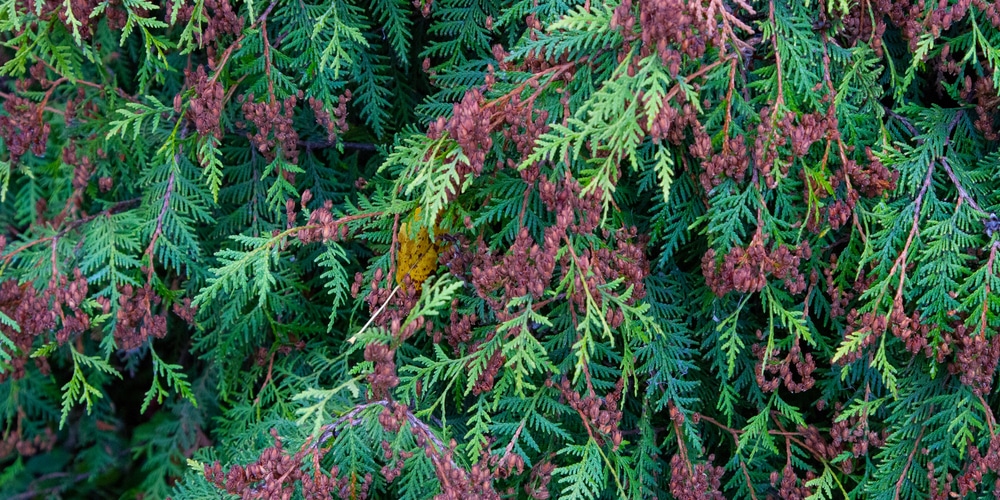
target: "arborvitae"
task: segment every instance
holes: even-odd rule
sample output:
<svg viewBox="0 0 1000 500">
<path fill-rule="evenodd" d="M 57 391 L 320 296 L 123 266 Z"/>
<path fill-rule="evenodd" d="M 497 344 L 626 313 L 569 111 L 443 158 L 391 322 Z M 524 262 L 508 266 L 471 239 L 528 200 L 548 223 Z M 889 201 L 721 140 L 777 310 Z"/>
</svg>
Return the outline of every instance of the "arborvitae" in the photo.
<svg viewBox="0 0 1000 500">
<path fill-rule="evenodd" d="M 700 0 L 292 1 L 0 0 L 0 495 L 4 498 L 704 498 L 981 498 L 1000 493 L 1000 442 L 994 388 L 1000 345 L 1000 152 L 1000 5 L 984 0 Z"/>
</svg>

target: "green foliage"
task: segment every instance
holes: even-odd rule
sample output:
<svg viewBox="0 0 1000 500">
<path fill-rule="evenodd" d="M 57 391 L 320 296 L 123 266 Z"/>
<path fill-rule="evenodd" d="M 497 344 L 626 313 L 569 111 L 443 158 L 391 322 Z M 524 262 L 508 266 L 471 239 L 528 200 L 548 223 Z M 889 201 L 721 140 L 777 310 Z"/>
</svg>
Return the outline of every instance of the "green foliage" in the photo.
<svg viewBox="0 0 1000 500">
<path fill-rule="evenodd" d="M 316 1 L 0 2 L 0 497 L 7 498 L 365 498 L 984 498 L 999 477 L 995 379 L 1000 354 L 1000 149 L 1000 20 L 988 2 L 877 2 L 760 0 L 638 1 L 426 0 Z"/>
</svg>

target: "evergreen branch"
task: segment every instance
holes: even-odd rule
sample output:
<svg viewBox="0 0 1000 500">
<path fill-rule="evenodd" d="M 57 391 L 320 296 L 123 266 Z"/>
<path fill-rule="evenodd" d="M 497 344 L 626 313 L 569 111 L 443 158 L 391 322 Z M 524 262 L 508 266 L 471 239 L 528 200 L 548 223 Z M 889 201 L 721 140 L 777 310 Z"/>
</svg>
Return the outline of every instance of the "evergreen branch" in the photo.
<svg viewBox="0 0 1000 500">
<path fill-rule="evenodd" d="M 919 231 L 919 224 L 924 197 L 932 184 L 932 177 L 936 161 L 929 161 L 924 179 L 913 203 L 914 211 L 910 230 L 904 243 L 903 248 L 887 274 L 887 278 L 894 276 L 897 269 L 901 271 L 898 285 L 895 296 L 895 300 L 899 300 L 902 296 L 906 272 L 906 263 L 907 255 L 915 237 Z M 947 127 L 944 137 L 950 137 L 951 132 L 961 116 L 959 112 Z"/>
<path fill-rule="evenodd" d="M 142 201 L 139 197 L 119 202 L 106 209 L 96 214 L 95 214 L 72 220 L 51 236 L 37 238 L 13 250 L 9 253 L 3 256 L 4 267 L 20 252 L 24 251 L 36 245 L 55 240 L 61 237 L 95 219 L 115 214 L 134 207 Z M 0 267 L 0 272 L 4 268 Z"/>
<path fill-rule="evenodd" d="M 497 489 L 539 498 L 752 498 L 777 494 L 813 499 L 900 499 L 982 495 L 1000 469 L 989 460 L 999 433 L 992 406 L 1000 348 L 1000 235 L 996 110 L 1000 104 L 1000 30 L 979 7 L 915 5 L 891 15 L 877 2 L 852 11 L 849 0 L 813 4 L 791 1 L 624 2 L 439 0 L 312 3 L 125 0 L 87 5 L 67 0 L 25 11 L 16 0 L 0 0 L 0 214 L 0 447 L 16 451 L 0 474 L 0 498 L 62 494 L 197 499 L 228 495 L 314 497 L 332 492 L 409 499 L 506 495 Z M 111 481 L 123 469 L 143 476 L 122 486 Z M 89 473 L 85 482 L 78 476 L 57 470 L 68 462 Z"/>
</svg>

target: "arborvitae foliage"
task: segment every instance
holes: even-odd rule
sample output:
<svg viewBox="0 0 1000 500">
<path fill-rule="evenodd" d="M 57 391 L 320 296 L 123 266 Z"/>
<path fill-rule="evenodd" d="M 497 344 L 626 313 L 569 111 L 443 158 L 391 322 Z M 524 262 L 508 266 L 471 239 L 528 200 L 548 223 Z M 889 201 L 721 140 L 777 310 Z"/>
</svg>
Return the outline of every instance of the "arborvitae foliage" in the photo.
<svg viewBox="0 0 1000 500">
<path fill-rule="evenodd" d="M 379 1 L 230 0 L 0 0 L 0 498 L 681 498 L 980 498 L 1000 491 L 1000 440 L 993 387 L 1000 353 L 1000 154 L 1000 6 L 985 0 L 869 0 Z"/>
</svg>

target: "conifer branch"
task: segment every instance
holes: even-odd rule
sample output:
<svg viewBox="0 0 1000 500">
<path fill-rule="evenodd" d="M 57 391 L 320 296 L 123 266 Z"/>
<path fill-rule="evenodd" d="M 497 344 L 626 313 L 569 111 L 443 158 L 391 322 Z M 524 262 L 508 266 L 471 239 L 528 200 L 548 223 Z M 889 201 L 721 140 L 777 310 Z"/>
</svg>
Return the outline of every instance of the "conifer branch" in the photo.
<svg viewBox="0 0 1000 500">
<path fill-rule="evenodd" d="M 26 13 L 0 4 L 0 297 L 0 466 L 0 498 L 59 494 L 54 481 L 79 479 L 56 470 L 69 461 L 90 472 L 72 488 L 78 497 L 129 495 L 194 500 L 207 496 L 453 498 L 760 498 L 848 499 L 983 496 L 999 471 L 993 398 L 1000 358 L 998 268 L 1000 132 L 1000 29 L 993 13 L 958 2 L 915 4 L 736 0 L 573 2 L 400 1 L 238 4 L 217 0 L 150 10 L 132 2 L 77 2 Z M 127 486 L 114 481 L 121 469 L 139 472 Z"/>
</svg>

